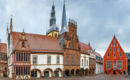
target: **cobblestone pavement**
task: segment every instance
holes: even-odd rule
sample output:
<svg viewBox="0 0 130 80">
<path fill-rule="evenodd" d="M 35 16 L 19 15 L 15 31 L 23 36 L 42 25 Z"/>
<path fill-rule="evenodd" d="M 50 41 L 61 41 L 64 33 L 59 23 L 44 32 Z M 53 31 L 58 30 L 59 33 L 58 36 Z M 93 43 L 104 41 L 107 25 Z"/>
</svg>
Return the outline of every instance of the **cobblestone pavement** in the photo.
<svg viewBox="0 0 130 80">
<path fill-rule="evenodd" d="M 101 74 L 99 75 L 89 76 L 77 77 L 79 76 L 75 77 L 71 77 L 61 78 L 50 78 L 46 79 L 48 78 L 44 79 L 46 78 L 34 79 L 34 78 L 30 80 L 130 80 L 130 74 L 129 76 L 121 75 L 109 75 Z M 0 80 L 12 80 L 14 79 L 4 78 L 0 78 Z"/>
</svg>

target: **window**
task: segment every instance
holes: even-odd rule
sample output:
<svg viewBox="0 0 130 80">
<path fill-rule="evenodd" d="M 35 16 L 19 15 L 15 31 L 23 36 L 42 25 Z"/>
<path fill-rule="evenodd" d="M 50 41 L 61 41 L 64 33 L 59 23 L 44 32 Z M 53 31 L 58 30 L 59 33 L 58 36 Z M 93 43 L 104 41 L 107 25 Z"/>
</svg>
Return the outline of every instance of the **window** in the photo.
<svg viewBox="0 0 130 80">
<path fill-rule="evenodd" d="M 60 64 L 60 56 L 57 56 L 57 64 Z"/>
<path fill-rule="evenodd" d="M 84 66 L 86 66 L 86 58 L 84 58 Z"/>
<path fill-rule="evenodd" d="M 120 60 L 121 61 L 117 61 L 117 67 L 118 69 L 122 69 L 122 61 Z"/>
<path fill-rule="evenodd" d="M 33 56 L 33 64 L 37 64 L 37 56 Z"/>
<path fill-rule="evenodd" d="M 107 56 L 109 57 L 109 55 L 110 57 L 109 52 Z"/>
<path fill-rule="evenodd" d="M 110 47 L 110 53 L 112 51 Z"/>
<path fill-rule="evenodd" d="M 48 56 L 47 59 L 47 64 L 51 64 L 51 56 Z"/>
<path fill-rule="evenodd" d="M 118 48 L 118 43 L 117 46 Z"/>
<path fill-rule="evenodd" d="M 82 67 L 83 65 L 83 58 L 82 60 Z"/>
<path fill-rule="evenodd" d="M 116 51 L 115 47 L 113 51 L 116 52 Z"/>
<path fill-rule="evenodd" d="M 25 47 L 25 44 L 26 43 L 22 42 L 22 47 Z"/>
<path fill-rule="evenodd" d="M 111 68 L 111 61 L 107 61 L 107 65 L 106 68 L 109 69 Z"/>
<path fill-rule="evenodd" d="M 114 52 L 113 57 L 116 57 L 116 54 Z"/>
<path fill-rule="evenodd" d="M 16 53 L 16 61 L 18 61 L 18 53 Z"/>
<path fill-rule="evenodd" d="M 16 75 L 18 75 L 19 74 L 18 67 L 16 67 Z"/>
<path fill-rule="evenodd" d="M 111 48 L 113 45 L 114 44 L 111 44 Z"/>
<path fill-rule="evenodd" d="M 117 49 L 118 53 L 120 50 L 118 47 Z"/>
<path fill-rule="evenodd" d="M 122 57 L 122 53 L 120 53 L 120 57 Z"/>
<path fill-rule="evenodd" d="M 86 64 L 87 64 L 88 67 L 88 59 Z"/>
<path fill-rule="evenodd" d="M 115 39 L 114 42 L 114 48 L 116 46 L 115 43 Z"/>
<path fill-rule="evenodd" d="M 66 56 L 66 64 L 69 64 L 70 62 L 70 55 L 68 53 Z"/>
</svg>

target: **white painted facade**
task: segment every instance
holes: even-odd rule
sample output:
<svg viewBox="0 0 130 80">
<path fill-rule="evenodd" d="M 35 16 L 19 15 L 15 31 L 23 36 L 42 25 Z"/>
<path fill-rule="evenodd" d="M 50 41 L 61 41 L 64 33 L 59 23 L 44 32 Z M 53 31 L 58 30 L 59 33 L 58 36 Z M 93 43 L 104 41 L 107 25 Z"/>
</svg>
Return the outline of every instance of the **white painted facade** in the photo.
<svg viewBox="0 0 130 80">
<path fill-rule="evenodd" d="M 99 63 L 96 62 L 96 68 L 95 72 L 96 74 L 100 74 L 103 73 L 103 64 Z"/>
<path fill-rule="evenodd" d="M 80 68 L 87 69 L 89 69 L 89 55 L 81 53 L 80 56 Z"/>
<path fill-rule="evenodd" d="M 51 54 L 47 53 L 49 54 L 31 54 L 31 70 L 33 70 L 37 69 L 41 71 L 42 76 L 44 76 L 44 71 L 47 69 L 51 69 L 54 73 L 56 69 L 61 69 L 63 71 L 64 66 L 63 63 L 63 54 Z M 33 56 L 37 56 L 37 64 L 33 64 Z M 50 56 L 51 58 L 51 63 L 49 64 L 47 64 L 47 57 Z M 54 74 L 52 75 L 56 75 L 49 70 L 46 71 L 49 71 L 49 77 L 53 76 L 51 75 Z M 57 64 L 57 56 L 59 56 L 59 64 Z M 40 77 L 40 73 L 38 71 L 37 73 L 37 77 Z M 62 74 L 59 70 L 59 77 L 63 76 L 62 75 Z"/>
</svg>

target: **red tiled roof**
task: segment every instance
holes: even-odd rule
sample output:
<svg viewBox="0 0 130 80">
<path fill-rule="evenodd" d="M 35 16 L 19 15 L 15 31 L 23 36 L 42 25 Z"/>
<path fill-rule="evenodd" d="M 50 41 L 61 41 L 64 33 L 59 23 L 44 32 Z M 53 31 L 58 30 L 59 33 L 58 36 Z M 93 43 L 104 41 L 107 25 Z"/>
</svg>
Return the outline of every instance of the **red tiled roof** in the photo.
<svg viewBox="0 0 130 80">
<path fill-rule="evenodd" d="M 35 34 L 25 33 L 26 39 L 28 44 L 31 51 L 38 52 L 63 52 L 63 49 L 61 49 L 57 38 L 53 37 L 50 37 L 45 35 Z M 13 37 L 13 46 L 15 50 L 16 48 L 16 46 L 20 46 L 18 43 L 21 37 L 21 34 L 23 33 L 19 32 L 14 32 L 12 33 Z"/>
<path fill-rule="evenodd" d="M 0 43 L 0 52 L 5 53 L 7 53 L 7 47 L 5 43 Z"/>
<path fill-rule="evenodd" d="M 90 45 L 80 42 L 79 41 L 80 48 L 82 53 L 84 53 L 88 54 L 88 51 L 92 49 L 91 48 Z"/>
</svg>

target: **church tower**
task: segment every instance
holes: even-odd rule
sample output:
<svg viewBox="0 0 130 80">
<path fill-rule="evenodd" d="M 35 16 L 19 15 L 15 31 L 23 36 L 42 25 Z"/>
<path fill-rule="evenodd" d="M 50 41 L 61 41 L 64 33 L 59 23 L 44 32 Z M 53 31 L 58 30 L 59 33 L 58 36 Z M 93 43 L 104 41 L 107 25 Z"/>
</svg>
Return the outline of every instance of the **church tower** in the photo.
<svg viewBox="0 0 130 80">
<path fill-rule="evenodd" d="M 60 36 L 59 35 L 59 29 L 56 25 L 56 21 L 55 12 L 55 6 L 53 2 L 53 4 L 51 14 L 51 16 L 49 26 L 50 26 L 46 33 L 47 36 L 56 37 Z"/>
</svg>

